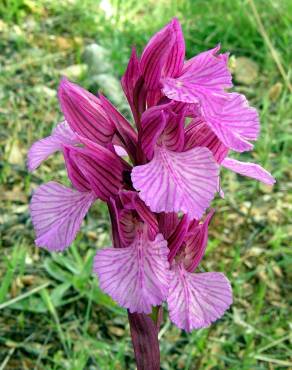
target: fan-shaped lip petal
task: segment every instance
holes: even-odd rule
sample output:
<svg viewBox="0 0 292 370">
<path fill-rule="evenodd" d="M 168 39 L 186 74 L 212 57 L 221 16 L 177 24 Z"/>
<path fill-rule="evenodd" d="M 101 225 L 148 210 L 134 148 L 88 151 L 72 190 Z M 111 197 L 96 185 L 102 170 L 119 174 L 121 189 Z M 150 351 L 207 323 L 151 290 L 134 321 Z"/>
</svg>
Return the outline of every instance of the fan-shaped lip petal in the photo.
<svg viewBox="0 0 292 370">
<path fill-rule="evenodd" d="M 167 297 L 169 285 L 169 265 L 167 259 L 168 250 L 167 243 L 163 238 L 161 234 L 157 235 L 154 241 L 150 241 L 145 230 L 139 228 L 136 233 L 136 237 L 131 245 L 125 248 L 107 248 L 97 252 L 94 262 L 94 271 L 98 276 L 101 289 L 108 294 L 123 307 L 127 308 L 131 312 L 144 313 L 149 314 L 152 310 L 152 306 L 160 305 Z"/>
<path fill-rule="evenodd" d="M 30 211 L 37 238 L 35 241 L 37 246 L 42 247 L 51 251 L 61 251 L 68 247 L 73 241 L 88 210 L 97 197 L 91 192 L 80 192 L 66 187 L 56 182 L 51 182 L 42 185 L 34 192 L 30 206 Z"/>
<path fill-rule="evenodd" d="M 268 185 L 273 185 L 276 181 L 275 179 L 269 172 L 259 165 L 254 163 L 247 162 L 243 162 L 230 158 L 226 158 L 222 161 L 221 165 L 226 168 L 231 170 L 241 175 L 253 178 L 264 183 Z"/>
<path fill-rule="evenodd" d="M 51 135 L 35 142 L 29 150 L 27 163 L 29 171 L 33 171 L 45 160 L 52 154 L 57 151 L 61 151 L 63 144 L 73 145 L 78 143 L 78 139 L 74 132 L 71 129 L 67 122 L 63 121 L 57 125 L 57 127 L 53 130 Z"/>
<path fill-rule="evenodd" d="M 131 176 L 134 188 L 139 192 L 139 196 L 150 208 L 154 212 L 180 212 L 187 213 L 190 218 L 200 219 L 206 209 L 209 205 L 217 190 L 219 172 L 218 167 L 210 151 L 206 148 L 198 147 L 185 152 L 172 152 L 163 147 L 158 147 L 152 160 L 147 164 L 139 166 L 133 168 Z"/>
<path fill-rule="evenodd" d="M 228 279 L 221 273 L 217 272 L 197 273 L 193 274 L 185 270 L 182 263 L 178 263 L 172 267 L 169 294 L 167 299 L 170 318 L 173 323 L 180 328 L 188 332 L 193 330 L 207 327 L 213 322 L 219 319 L 229 307 L 232 303 L 232 290 Z"/>
</svg>

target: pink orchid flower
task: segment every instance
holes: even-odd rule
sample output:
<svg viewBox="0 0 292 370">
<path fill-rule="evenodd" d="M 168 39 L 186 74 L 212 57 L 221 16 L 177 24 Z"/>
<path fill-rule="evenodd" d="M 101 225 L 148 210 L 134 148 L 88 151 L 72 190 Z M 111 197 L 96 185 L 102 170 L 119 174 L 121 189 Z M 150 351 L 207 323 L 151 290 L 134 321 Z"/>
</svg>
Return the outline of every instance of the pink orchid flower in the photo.
<svg viewBox="0 0 292 370">
<path fill-rule="evenodd" d="M 232 303 L 232 293 L 230 284 L 224 274 L 219 272 L 194 272 L 204 255 L 208 239 L 208 226 L 215 211 L 211 211 L 201 220 L 217 192 L 221 193 L 219 171 L 221 166 L 271 185 L 275 182 L 274 178 L 258 164 L 241 162 L 227 156 L 231 150 L 240 152 L 253 149 L 250 143 L 258 138 L 259 124 L 257 111 L 249 106 L 245 97 L 237 93 L 225 91 L 232 86 L 230 73 L 228 69 L 228 54 L 219 54 L 219 46 L 185 61 L 185 45 L 181 27 L 177 19 L 173 20 L 150 39 L 139 59 L 134 48 L 128 66 L 122 80 L 122 86 L 133 114 L 135 127 L 102 95 L 96 96 L 64 78 L 60 84 L 58 93 L 60 104 L 65 120 L 56 127 L 50 136 L 34 143 L 28 153 L 28 167 L 30 171 L 34 170 L 55 151 L 62 151 L 68 176 L 73 187 L 67 187 L 52 181 L 39 187 L 33 194 L 30 207 L 32 220 L 36 234 L 36 244 L 51 251 L 62 251 L 72 243 L 91 205 L 98 199 L 107 203 L 111 219 L 113 246 L 97 251 L 93 269 L 98 276 L 101 288 L 130 313 L 132 336 L 137 339 L 138 322 L 149 324 L 148 318 L 139 315 L 151 314 L 153 308 L 167 302 L 170 318 L 175 325 L 186 331 L 206 327 L 221 317 Z"/>
</svg>

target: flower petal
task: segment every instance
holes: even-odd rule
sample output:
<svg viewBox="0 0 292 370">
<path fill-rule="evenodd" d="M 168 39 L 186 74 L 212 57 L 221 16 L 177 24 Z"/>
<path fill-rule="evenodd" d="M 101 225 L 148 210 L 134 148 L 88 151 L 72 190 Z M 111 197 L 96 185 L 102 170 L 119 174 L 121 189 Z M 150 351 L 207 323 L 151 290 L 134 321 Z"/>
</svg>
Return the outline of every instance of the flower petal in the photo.
<svg viewBox="0 0 292 370">
<path fill-rule="evenodd" d="M 241 175 L 253 178 L 264 183 L 269 185 L 273 185 L 276 181 L 272 175 L 266 170 L 262 167 L 260 165 L 248 162 L 245 163 L 231 158 L 225 158 L 221 164 L 222 166 L 235 172 Z"/>
<path fill-rule="evenodd" d="M 84 137 L 94 141 L 99 144 L 104 145 L 110 142 L 115 131 L 115 127 L 109 119 L 100 101 L 97 97 L 81 87 L 71 82 L 65 78 L 63 78 L 59 86 L 58 95 L 62 111 L 68 123 L 71 127 L 73 131 Z"/>
<path fill-rule="evenodd" d="M 154 150 L 158 140 L 164 129 L 167 121 L 168 113 L 164 109 L 167 105 L 161 106 L 155 106 L 150 108 L 143 113 L 141 123 L 142 130 L 140 132 L 141 143 L 142 149 L 148 159 L 152 159 L 154 154 Z"/>
<path fill-rule="evenodd" d="M 163 212 L 158 214 L 159 231 L 160 231 L 166 240 L 168 239 L 173 232 L 173 231 L 177 226 L 179 222 L 179 218 L 177 214 L 178 213 L 173 212 L 165 213 Z"/>
<path fill-rule="evenodd" d="M 217 189 L 218 179 L 218 166 L 215 162 L 211 152 L 206 148 L 198 147 L 185 152 L 173 152 L 162 147 L 158 147 L 155 152 L 153 159 L 147 164 L 140 166 L 134 167 L 131 175 L 133 184 L 136 190 L 140 191 L 139 196 L 150 208 L 154 212 L 177 212 L 181 211 L 188 214 L 190 218 L 200 219 L 205 210 L 209 205 Z"/>
<path fill-rule="evenodd" d="M 76 162 L 76 156 L 74 156 L 73 151 L 72 151 L 70 146 L 64 146 L 63 149 L 63 153 L 68 176 L 72 184 L 75 189 L 81 192 L 86 192 L 91 190 L 90 184 L 80 170 Z"/>
<path fill-rule="evenodd" d="M 166 62 L 163 68 L 163 76 L 172 77 L 177 77 L 181 72 L 183 68 L 185 55 L 185 43 L 183 34 L 180 23 L 176 17 L 172 21 L 173 32 L 174 36 L 174 42 Z"/>
<path fill-rule="evenodd" d="M 53 131 L 51 135 L 36 142 L 32 146 L 29 150 L 28 155 L 28 167 L 29 171 L 33 171 L 50 155 L 57 151 L 62 151 L 62 145 L 65 144 L 73 145 L 79 142 L 78 141 L 77 137 L 65 120 L 64 122 L 58 123 L 57 127 Z"/>
<path fill-rule="evenodd" d="M 114 197 L 118 194 L 119 190 L 122 186 L 122 175 L 123 167 L 120 158 L 114 153 L 100 145 L 94 143 L 82 138 L 84 144 L 89 145 L 84 148 L 69 148 L 70 154 L 84 177 L 89 182 L 91 189 L 95 192 L 96 196 L 102 200 L 107 201 L 112 197 Z"/>
<path fill-rule="evenodd" d="M 88 210 L 97 197 L 91 192 L 80 192 L 66 187 L 55 182 L 50 182 L 40 186 L 34 193 L 31 201 L 30 208 L 31 215 L 37 238 L 35 241 L 36 245 L 47 249 L 51 251 L 62 251 L 72 243 Z"/>
<path fill-rule="evenodd" d="M 141 59 L 141 71 L 145 81 L 146 87 L 151 90 L 156 89 L 159 85 L 162 72 L 164 66 L 175 41 L 175 36 L 173 30 L 173 21 L 172 21 L 154 35 L 150 40 L 146 46 L 142 54 Z"/>
<path fill-rule="evenodd" d="M 161 141 L 167 149 L 174 151 L 182 151 L 184 147 L 184 140 L 185 136 L 184 129 L 185 115 L 185 111 L 184 109 L 181 113 L 177 114 L 173 112 L 171 112 L 164 131 L 161 138 Z"/>
<path fill-rule="evenodd" d="M 100 100 L 106 113 L 107 113 L 109 119 L 112 123 L 116 130 L 116 134 L 120 140 L 123 144 L 124 148 L 128 153 L 133 162 L 136 160 L 136 151 L 137 141 L 138 141 L 136 132 L 128 121 L 115 107 L 110 101 L 100 94 Z"/>
<path fill-rule="evenodd" d="M 187 236 L 185 240 L 185 247 L 184 252 L 185 256 L 183 262 L 185 267 L 187 271 L 193 272 L 197 267 L 201 261 L 204 255 L 207 246 L 208 238 L 208 227 L 211 220 L 214 214 L 215 210 L 213 208 L 208 214 L 205 219 L 203 223 L 200 224 L 195 227 L 191 231 Z"/>
<path fill-rule="evenodd" d="M 228 148 L 221 142 L 215 134 L 210 128 L 204 121 L 201 117 L 196 117 L 188 126 L 185 131 L 185 143 L 184 150 L 188 150 L 192 148 L 200 146 L 203 147 L 207 147 L 212 153 L 215 159 L 219 163 L 221 163 L 223 159 L 227 156 L 228 152 Z"/>
<path fill-rule="evenodd" d="M 169 265 L 167 259 L 168 250 L 167 243 L 163 238 L 161 234 L 157 235 L 154 241 L 150 241 L 147 236 L 147 232 L 140 230 L 137 231 L 136 237 L 132 244 L 126 248 L 107 248 L 97 252 L 94 262 L 94 271 L 98 276 L 101 289 L 108 294 L 123 307 L 128 308 L 130 312 L 146 313 L 149 314 L 152 310 L 152 306 L 161 304 L 167 298 L 169 283 Z"/>
<path fill-rule="evenodd" d="M 129 210 L 136 211 L 141 219 L 147 226 L 150 239 L 153 240 L 157 234 L 159 229 L 158 228 L 158 222 L 156 218 L 150 210 L 145 204 L 138 196 L 137 192 L 131 191 L 120 191 L 120 198 L 124 207 Z"/>
<path fill-rule="evenodd" d="M 171 279 L 169 293 L 167 301 L 169 310 L 170 318 L 173 323 L 180 328 L 188 332 L 197 329 L 207 327 L 213 322 L 220 318 L 232 303 L 232 290 L 228 279 L 221 273 L 217 272 L 197 273 L 195 274 L 187 272 L 181 264 L 175 266 L 171 272 Z"/>
<path fill-rule="evenodd" d="M 183 246 L 183 242 L 187 233 L 190 222 L 190 221 L 186 215 L 184 215 L 171 235 L 168 240 L 168 246 L 170 250 L 168 257 L 170 263 L 172 262 L 174 258 L 178 253 L 181 247 Z"/>
<path fill-rule="evenodd" d="M 178 78 L 167 78 L 163 80 L 163 92 L 170 99 L 187 103 L 202 103 L 206 94 L 213 97 L 217 102 L 218 95 L 223 94 L 225 88 L 228 88 L 232 86 L 231 79 L 231 74 L 228 69 L 226 55 L 223 54 L 219 55 L 217 54 L 220 48 L 220 46 L 215 47 L 215 48 L 202 53 L 189 60 L 184 66 L 182 73 Z"/>
<path fill-rule="evenodd" d="M 251 150 L 254 146 L 247 140 L 257 140 L 259 133 L 259 118 L 256 109 L 249 106 L 247 100 L 243 95 L 235 93 L 226 94 L 227 99 L 220 112 L 213 114 L 206 113 L 205 117 L 205 121 L 225 146 L 236 151 L 241 152 Z"/>
<path fill-rule="evenodd" d="M 140 67 L 140 63 L 135 48 L 133 48 L 129 62 L 126 71 L 121 80 L 121 84 L 130 106 L 136 123 L 138 122 L 140 116 L 145 109 L 146 101 L 146 92 L 144 88 L 144 85 Z"/>
</svg>

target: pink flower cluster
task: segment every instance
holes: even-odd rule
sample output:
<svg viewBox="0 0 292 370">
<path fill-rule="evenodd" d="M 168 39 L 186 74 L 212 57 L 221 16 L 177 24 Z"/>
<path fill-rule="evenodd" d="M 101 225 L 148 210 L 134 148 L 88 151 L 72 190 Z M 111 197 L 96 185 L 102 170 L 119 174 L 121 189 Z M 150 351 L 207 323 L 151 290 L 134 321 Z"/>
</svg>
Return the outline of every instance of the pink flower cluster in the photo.
<svg viewBox="0 0 292 370">
<path fill-rule="evenodd" d="M 98 276 L 101 288 L 123 307 L 133 312 L 150 314 L 153 307 L 167 301 L 170 318 L 179 328 L 189 331 L 207 326 L 222 316 L 232 302 L 231 286 L 224 274 L 219 272 L 195 272 L 205 252 L 208 236 L 208 226 L 215 210 L 203 216 L 217 192 L 222 196 L 219 172 L 221 166 L 268 184 L 274 184 L 273 176 L 257 164 L 240 162 L 227 156 L 230 150 L 241 152 L 251 150 L 259 134 L 259 122 L 256 110 L 251 108 L 243 95 L 226 90 L 232 86 L 230 73 L 228 69 L 228 54 L 220 54 L 218 46 L 185 61 L 185 45 L 181 27 L 177 19 L 173 20 L 152 37 L 139 59 L 134 48 L 121 83 L 133 114 L 135 129 L 103 95 L 96 96 L 64 78 L 60 84 L 58 94 L 61 107 L 65 120 L 58 125 L 51 135 L 33 144 L 28 155 L 28 170 L 35 170 L 42 161 L 55 151 L 62 151 L 71 188 L 52 182 L 42 185 L 34 192 L 30 207 L 32 220 L 36 233 L 36 244 L 51 251 L 62 251 L 72 243 L 89 208 L 98 199 L 107 203 L 112 223 L 113 247 L 97 251 L 94 263 L 94 271 Z"/>
</svg>

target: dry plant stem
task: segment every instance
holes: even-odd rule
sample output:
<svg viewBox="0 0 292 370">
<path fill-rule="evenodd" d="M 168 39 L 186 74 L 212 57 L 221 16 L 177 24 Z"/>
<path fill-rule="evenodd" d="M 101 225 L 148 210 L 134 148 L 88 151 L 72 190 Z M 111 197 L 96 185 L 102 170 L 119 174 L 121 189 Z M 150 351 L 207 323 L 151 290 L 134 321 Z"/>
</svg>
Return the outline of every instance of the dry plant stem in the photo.
<svg viewBox="0 0 292 370">
<path fill-rule="evenodd" d="M 158 336 L 158 330 L 159 332 L 158 324 L 155 323 L 152 318 L 145 314 L 131 313 L 128 310 L 128 317 L 129 321 L 132 340 L 135 356 L 137 367 L 138 370 L 160 370 L 160 354 Z"/>
<path fill-rule="evenodd" d="M 257 24 L 259 29 L 259 31 L 268 47 L 274 60 L 283 79 L 286 84 L 287 87 L 292 94 L 292 86 L 287 75 L 286 71 L 285 71 L 277 52 L 274 47 L 268 35 L 262 22 L 258 12 L 255 4 L 253 0 L 249 0 L 248 2 L 249 2 Z"/>
</svg>

